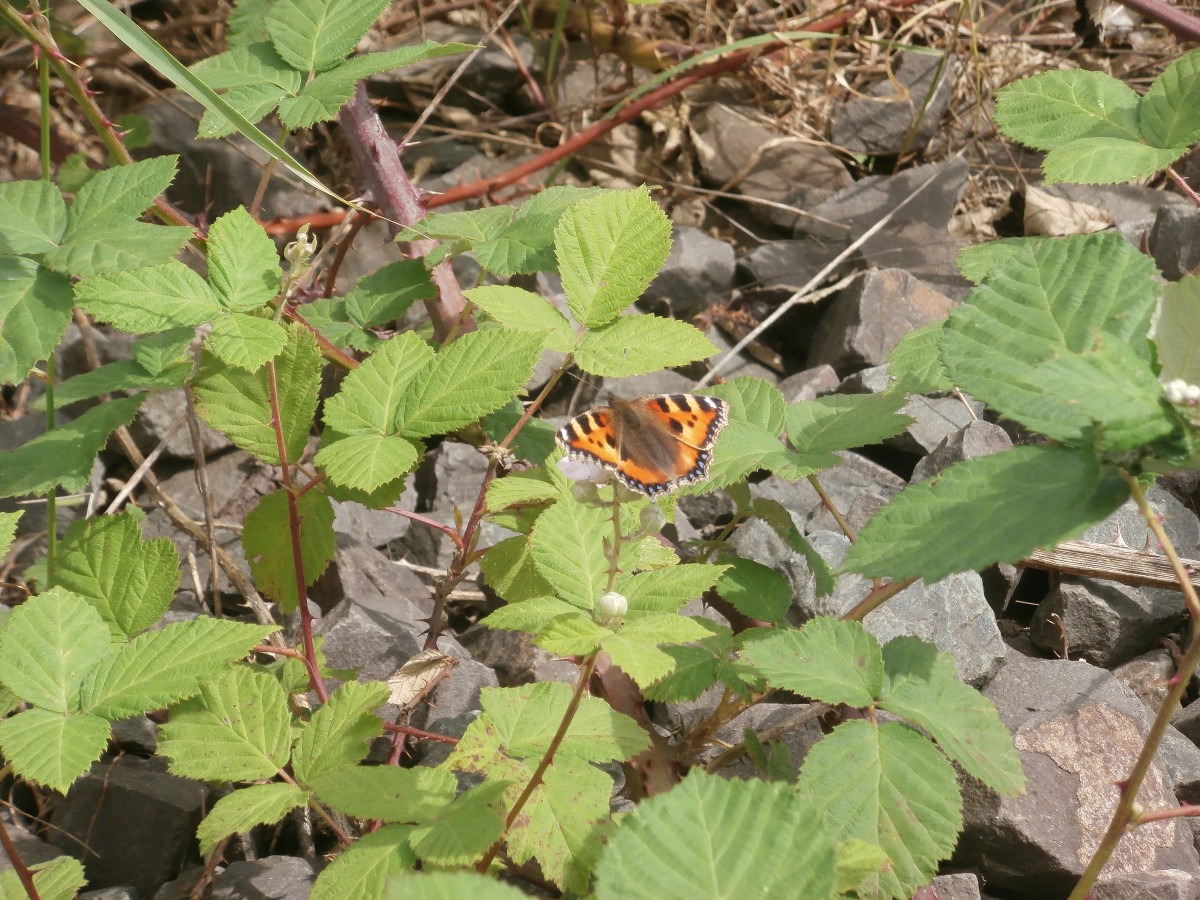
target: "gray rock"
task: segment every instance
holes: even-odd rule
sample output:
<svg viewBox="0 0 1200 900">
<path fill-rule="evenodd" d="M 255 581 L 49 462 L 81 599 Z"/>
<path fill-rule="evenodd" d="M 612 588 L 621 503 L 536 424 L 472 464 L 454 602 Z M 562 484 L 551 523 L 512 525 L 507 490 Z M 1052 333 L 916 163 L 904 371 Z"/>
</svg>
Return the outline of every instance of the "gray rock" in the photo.
<svg viewBox="0 0 1200 900">
<path fill-rule="evenodd" d="M 885 445 L 904 452 L 922 455 L 927 454 L 974 422 L 980 422 L 985 410 L 983 403 L 970 399 L 965 403 L 958 396 L 934 397 L 915 395 L 901 408 L 901 413 L 910 417 L 914 420 L 903 433 L 884 441 Z"/>
<path fill-rule="evenodd" d="M 813 239 L 777 240 L 759 245 L 738 260 L 738 272 L 741 282 L 765 288 L 778 288 L 784 290 L 784 297 L 806 285 L 842 250 L 843 244 Z M 843 274 L 849 266 L 838 269 L 835 274 Z"/>
<path fill-rule="evenodd" d="M 292 856 L 270 856 L 258 860 L 233 862 L 213 879 L 212 900 L 289 900 L 308 896 L 315 880 L 315 874 L 309 862 L 301 858 Z"/>
<path fill-rule="evenodd" d="M 892 380 L 886 364 L 882 364 L 863 369 L 847 376 L 839 384 L 837 392 L 846 394 L 881 393 L 885 391 L 890 387 Z"/>
<path fill-rule="evenodd" d="M 902 635 L 914 636 L 933 644 L 954 657 L 959 677 L 965 682 L 978 686 L 986 683 L 1002 666 L 1007 652 L 993 612 L 986 599 L 981 578 L 976 572 L 954 574 L 931 585 L 918 581 L 866 616 L 862 623 L 882 644 Z M 814 578 L 797 579 L 800 590 L 794 594 L 793 607 L 801 622 L 819 615 L 840 616 L 852 608 L 871 590 L 871 582 L 861 576 L 845 574 L 840 577 L 834 593 L 827 597 L 816 597 Z M 830 532 L 814 532 L 809 539 L 815 550 L 833 567 L 839 565 L 850 543 L 844 536 Z"/>
<path fill-rule="evenodd" d="M 1176 663 L 1165 649 L 1157 649 L 1136 657 L 1118 666 L 1112 670 L 1113 675 L 1142 700 L 1151 714 L 1156 713 L 1166 697 L 1168 690 L 1168 681 L 1176 672 Z"/>
<path fill-rule="evenodd" d="M 849 520 L 853 527 L 860 528 L 867 519 L 846 515 L 860 497 L 869 497 L 872 501 L 864 506 L 860 501 L 859 507 L 862 512 L 869 513 L 903 489 L 905 482 L 889 470 L 855 453 L 844 451 L 837 454 L 843 460 L 839 466 L 819 472 L 818 479 L 833 503 Z M 791 482 L 772 475 L 751 487 L 752 496 L 777 500 L 795 516 L 803 516 L 804 530 L 835 530 L 837 526 L 831 515 L 823 506 L 815 490 L 807 481 Z"/>
<path fill-rule="evenodd" d="M 423 625 L 414 619 L 404 622 L 378 614 L 351 599 L 347 598 L 314 625 L 314 632 L 324 636 L 323 649 L 330 668 L 357 670 L 360 676 L 368 680 L 385 680 L 422 647 L 418 635 Z"/>
<path fill-rule="evenodd" d="M 747 729 L 760 735 L 765 731 L 785 724 L 801 715 L 806 708 L 807 704 L 760 703 L 740 714 L 719 729 L 714 742 L 710 742 L 696 760 L 703 766 L 721 754 L 726 747 L 742 743 Z M 788 729 L 774 740 L 786 746 L 793 770 L 798 771 L 809 750 L 823 737 L 819 720 L 811 719 Z M 761 773 L 748 757 L 744 757 L 718 770 L 719 775 L 729 778 L 746 778 L 761 777 Z"/>
<path fill-rule="evenodd" d="M 475 624 L 458 637 L 475 660 L 493 669 L 500 687 L 513 687 L 540 681 L 554 681 L 573 685 L 577 680 L 579 668 L 569 660 L 556 657 L 534 644 L 529 633 L 488 628 L 485 624 Z"/>
<path fill-rule="evenodd" d="M 135 888 L 128 886 L 119 886 L 83 892 L 78 894 L 76 900 L 139 900 L 140 896 Z"/>
<path fill-rule="evenodd" d="M 823 239 L 840 248 L 850 244 L 894 210 L 927 181 L 933 179 L 917 196 L 897 211 L 889 223 L 860 246 L 858 256 L 867 267 L 903 269 L 949 297 L 960 300 L 971 286 L 954 268 L 954 262 L 963 242 L 949 234 L 948 224 L 955 206 L 965 190 L 969 173 L 966 161 L 956 158 L 907 170 L 893 176 L 874 176 L 863 179 L 813 209 L 814 218 L 798 222 L 795 236 Z"/>
<path fill-rule="evenodd" d="M 175 424 L 185 413 L 186 407 L 182 388 L 153 392 L 141 405 L 129 429 L 131 436 L 143 454 L 148 454 L 160 444 Z M 166 443 L 165 456 L 176 459 L 194 459 L 195 453 L 190 431 L 185 423 Z M 223 433 L 213 430 L 200 421 L 199 426 L 206 457 L 231 448 L 233 444 Z"/>
<path fill-rule="evenodd" d="M 1194 900 L 1200 892 L 1200 880 L 1192 873 L 1174 870 L 1152 872 L 1127 873 L 1101 876 L 1090 893 L 1091 900 Z"/>
<path fill-rule="evenodd" d="M 112 721 L 112 739 L 120 746 L 123 751 L 148 757 L 155 754 L 157 746 L 157 725 L 146 716 L 138 716 L 130 718 Z"/>
<path fill-rule="evenodd" d="M 1049 649 L 1061 648 L 1064 633 L 1068 652 L 1107 668 L 1148 650 L 1160 638 L 1180 626 L 1185 617 L 1182 594 L 1168 589 L 1130 586 L 1088 578 L 1063 577 L 1041 604 L 1030 625 L 1030 635 L 1035 645 Z M 1195 515 L 1168 493 L 1156 487 L 1146 493 L 1151 506 L 1162 519 L 1165 529 L 1181 556 L 1193 557 L 1200 538 L 1200 524 Z M 1121 543 L 1140 550 L 1152 536 L 1131 500 L 1104 521 L 1089 529 L 1081 539 L 1097 543 Z M 1051 617 L 1056 614 L 1062 622 L 1061 628 Z"/>
<path fill-rule="evenodd" d="M 911 479 L 913 483 L 925 480 L 941 472 L 954 463 L 967 459 L 978 458 L 1012 448 L 1012 440 L 1001 426 L 981 420 L 974 420 L 944 439 L 934 450 L 917 463 Z"/>
<path fill-rule="evenodd" d="M 335 515 L 333 526 L 335 533 L 347 536 L 366 546 L 378 548 L 403 537 L 412 525 L 411 519 L 391 511 L 368 508 L 358 503 L 331 500 Z M 415 510 L 416 495 L 411 477 L 396 506 L 410 512 Z"/>
<path fill-rule="evenodd" d="M 980 900 L 981 895 L 978 876 L 972 873 L 961 872 L 952 874 L 940 875 L 934 878 L 932 886 L 936 893 L 937 900 Z"/>
<path fill-rule="evenodd" d="M 1200 232 L 1200 210 L 1190 206 L 1180 205 L 1165 205 L 1158 210 L 1149 236 L 1150 252 L 1167 281 L 1175 281 L 1200 267 L 1200 245 L 1194 237 Z"/>
<path fill-rule="evenodd" d="M 672 231 L 672 244 L 669 256 L 662 269 L 639 299 L 639 305 L 651 312 L 681 318 L 687 318 L 707 308 L 715 302 L 726 302 L 733 289 L 736 264 L 732 245 L 695 228 L 675 226 Z"/>
<path fill-rule="evenodd" d="M 832 392 L 837 388 L 840 381 L 836 372 L 830 365 L 820 365 L 799 372 L 784 379 L 778 386 L 789 404 L 810 400 Z"/>
<path fill-rule="evenodd" d="M 771 205 L 749 203 L 749 213 L 761 222 L 790 229 L 806 210 L 850 184 L 852 179 L 837 156 L 800 138 L 779 134 L 755 119 L 750 111 L 714 103 L 703 109 L 693 122 L 693 139 L 702 175 L 708 183 L 755 198 L 771 201 Z"/>
<path fill-rule="evenodd" d="M 20 859 L 27 866 L 39 865 L 61 856 L 65 855 L 61 849 L 31 833 L 23 824 L 14 823 L 11 812 L 7 810 L 0 814 L 3 818 L 3 825 L 8 831 Z M 13 868 L 11 861 L 5 850 L 0 846 L 0 872 Z"/>
<path fill-rule="evenodd" d="M 168 154 L 179 154 L 178 171 L 166 193 L 172 203 L 190 213 L 206 215 L 210 221 L 243 204 L 255 194 L 270 157 L 246 138 L 236 133 L 219 140 L 197 140 L 197 126 L 203 111 L 198 103 L 175 91 L 160 99 L 153 100 L 136 111 L 150 121 L 150 144 L 133 152 L 136 157 L 142 159 Z M 320 206 L 323 197 L 280 165 L 274 170 L 263 198 L 262 218 L 297 216 Z M 267 122 L 260 125 L 270 137 L 278 138 L 278 130 Z"/>
<path fill-rule="evenodd" d="M 1125 778 L 1144 742 L 1148 719 L 1143 703 L 1108 673 L 1083 662 L 1032 659 L 1011 653 L 1006 664 L 984 690 L 1013 735 L 1028 782 L 1027 793 L 1017 799 L 1000 797 L 970 778 L 964 781 L 964 827 L 952 864 L 978 869 L 993 889 L 1040 897 L 1065 895 L 1073 886 L 1102 836 L 1119 795 L 1115 783 Z M 1200 864 L 1189 828 L 1176 818 L 1145 825 L 1125 836 L 1109 864 L 1109 871 L 1123 873 L 1154 872 L 1176 869 L 1194 878 L 1200 876 Z M 1139 801 L 1149 810 L 1176 805 L 1167 773 L 1155 762 L 1139 794 Z"/>
<path fill-rule="evenodd" d="M 1200 745 L 1200 701 L 1194 700 L 1175 714 L 1172 720 L 1172 725 L 1195 744 Z"/>
<path fill-rule="evenodd" d="M 957 60 L 952 56 L 945 58 L 912 50 L 901 50 L 886 77 L 860 96 L 837 106 L 831 124 L 832 143 L 849 150 L 874 155 L 889 155 L 922 150 L 934 136 L 949 103 L 957 68 Z"/>
<path fill-rule="evenodd" d="M 51 841 L 83 862 L 90 885 L 97 887 L 128 885 L 149 897 L 166 881 L 176 876 L 194 848 L 195 832 L 204 814 L 208 788 L 204 784 L 160 771 L 159 761 L 144 761 L 124 756 L 119 762 L 96 765 L 72 785 L 65 799 L 56 805 L 52 819 Z"/>
<path fill-rule="evenodd" d="M 453 527 L 456 509 L 466 521 L 475 505 L 487 466 L 487 459 L 473 446 L 453 441 L 443 441 L 437 448 L 429 453 L 416 474 L 415 485 L 417 489 L 416 508 L 429 517 Z M 450 564 L 455 551 L 453 542 L 439 530 L 425 526 L 408 529 L 404 537 L 390 545 L 397 556 L 404 556 L 421 565 L 445 569 Z"/>
<path fill-rule="evenodd" d="M 772 369 L 756 361 L 750 353 L 743 350 L 736 359 L 721 369 L 721 378 L 726 381 L 741 377 L 758 378 L 774 384 L 779 374 Z M 717 349 L 717 353 L 713 355 L 712 360 L 722 359 L 738 341 L 732 338 L 723 330 L 714 326 L 705 329 L 705 334 Z"/>
<path fill-rule="evenodd" d="M 1063 182 L 1051 184 L 1034 184 L 1038 189 L 1060 198 L 1084 203 L 1100 208 L 1111 216 L 1118 230 L 1125 239 L 1136 246 L 1142 246 L 1143 237 L 1153 226 L 1161 210 L 1173 206 L 1191 210 L 1193 206 L 1180 195 L 1133 184 L 1087 185 Z"/>
<path fill-rule="evenodd" d="M 866 273 L 837 295 L 818 325 L 809 350 L 808 365 L 828 364 L 843 373 L 886 363 L 889 354 L 902 337 L 919 327 L 945 318 L 956 303 L 901 269 L 885 269 Z"/>
<path fill-rule="evenodd" d="M 496 673 L 490 668 L 472 659 L 456 641 L 443 639 L 441 649 L 460 658 L 460 663 L 445 680 L 438 685 L 430 696 L 428 705 L 413 717 L 414 723 L 432 732 L 453 737 L 461 737 L 481 712 L 481 690 L 486 687 L 499 687 Z M 441 764 L 454 747 L 443 742 L 423 741 L 418 746 L 418 758 L 423 765 L 433 766 Z"/>
</svg>

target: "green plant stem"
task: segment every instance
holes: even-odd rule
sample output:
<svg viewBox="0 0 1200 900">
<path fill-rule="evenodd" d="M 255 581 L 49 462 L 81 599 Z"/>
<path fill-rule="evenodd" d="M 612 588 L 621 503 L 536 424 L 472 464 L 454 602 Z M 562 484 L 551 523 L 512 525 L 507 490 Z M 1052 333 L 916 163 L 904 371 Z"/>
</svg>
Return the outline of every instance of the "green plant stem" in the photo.
<svg viewBox="0 0 1200 900">
<path fill-rule="evenodd" d="M 488 870 L 508 832 L 536 789 L 541 783 L 545 772 L 552 762 L 555 754 L 565 737 L 582 701 L 586 691 L 597 662 L 598 653 L 592 653 L 584 661 L 580 669 L 579 677 L 573 694 L 561 721 L 546 750 L 522 792 L 514 803 L 507 816 L 502 834 L 486 853 L 476 866 L 477 871 L 484 873 Z"/>
<path fill-rule="evenodd" d="M 271 426 L 274 432 L 281 466 L 281 477 L 287 503 L 289 531 L 301 624 L 301 629 L 305 655 L 313 662 L 313 668 L 309 669 L 311 687 L 323 704 L 328 701 L 328 692 L 315 666 L 317 658 L 312 626 L 313 618 L 309 609 L 301 543 L 300 520 L 295 490 L 283 432 L 274 359 L 267 362 L 266 367 L 271 413 Z"/>
<path fill-rule="evenodd" d="M 1071 894 L 1068 900 L 1085 900 L 1128 827 L 1148 819 L 1135 813 L 1137 794 L 1147 774 L 1172 718 L 1174 709 L 1181 699 L 1200 661 L 1200 613 L 1200 605 L 1188 574 L 1158 516 L 1150 506 L 1138 480 L 1123 469 L 1121 475 L 1129 486 L 1133 499 L 1168 559 L 1186 599 L 1193 626 L 1193 636 L 1175 674 L 1168 682 L 1168 690 L 1148 731 L 1141 751 L 1128 777 L 1122 785 L 1119 799 L 1107 829 L 1096 850 Z"/>
</svg>

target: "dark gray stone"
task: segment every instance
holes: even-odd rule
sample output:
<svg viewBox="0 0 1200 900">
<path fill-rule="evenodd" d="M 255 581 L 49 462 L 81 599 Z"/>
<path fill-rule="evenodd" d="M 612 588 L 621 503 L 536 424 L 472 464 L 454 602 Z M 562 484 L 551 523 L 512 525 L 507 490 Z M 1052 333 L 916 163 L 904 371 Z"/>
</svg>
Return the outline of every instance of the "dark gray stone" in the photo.
<svg viewBox="0 0 1200 900">
<path fill-rule="evenodd" d="M 292 856 L 270 856 L 258 860 L 233 862 L 214 878 L 211 896 L 212 900 L 291 900 L 309 895 L 315 880 L 315 874 L 309 862 L 301 858 Z"/>
<path fill-rule="evenodd" d="M 140 896 L 135 888 L 127 886 L 119 886 L 83 892 L 77 895 L 76 900 L 140 900 Z"/>
<path fill-rule="evenodd" d="M 915 636 L 954 656 L 959 678 L 978 687 L 986 682 L 1002 667 L 1007 651 L 992 610 L 986 599 L 981 578 L 976 572 L 953 574 L 933 584 L 918 581 L 866 616 L 862 623 L 882 644 L 902 635 Z M 852 574 L 842 574 L 833 595 L 816 597 L 814 578 L 806 575 L 802 580 L 796 576 L 808 568 L 805 562 L 803 568 L 791 572 L 797 586 L 793 599 L 793 607 L 801 622 L 817 616 L 842 616 L 871 591 L 871 580 Z M 850 544 L 844 536 L 830 532 L 814 532 L 809 538 L 811 545 L 832 566 L 837 568 Z"/>
<path fill-rule="evenodd" d="M 499 686 L 513 687 L 540 681 L 554 681 L 573 685 L 577 680 L 579 668 L 569 660 L 556 657 L 534 644 L 529 633 L 488 628 L 485 624 L 475 624 L 458 637 L 476 661 L 494 669 Z"/>
<path fill-rule="evenodd" d="M 1037 660 L 1010 653 L 1005 665 L 982 692 L 995 704 L 1003 722 L 1013 734 L 1028 783 L 1026 795 L 1016 798 L 1000 797 L 970 778 L 964 781 L 964 829 L 951 864 L 979 870 L 991 888 L 1032 897 L 1064 896 L 1074 885 L 1102 835 L 1119 795 L 1116 783 L 1125 778 L 1144 743 L 1149 718 L 1143 703 L 1108 673 L 1081 661 Z M 1174 869 L 1191 878 L 1200 877 L 1200 864 L 1189 828 L 1176 818 L 1141 826 L 1123 839 L 1109 864 L 1110 871 L 1133 873 Z M 1176 805 L 1168 774 L 1155 762 L 1138 796 L 1148 810 Z"/>
<path fill-rule="evenodd" d="M 432 519 L 454 527 L 456 509 L 465 521 L 474 509 L 487 467 L 487 460 L 474 446 L 446 440 L 428 455 L 416 474 L 415 485 L 417 489 L 416 508 Z M 396 556 L 404 556 L 416 564 L 445 569 L 450 563 L 456 551 L 453 542 L 439 530 L 423 525 L 408 530 L 403 538 L 391 545 Z"/>
<path fill-rule="evenodd" d="M 194 849 L 195 832 L 204 814 L 208 789 L 204 784 L 163 772 L 156 761 L 144 761 L 128 756 L 110 764 L 98 764 L 73 784 L 65 799 L 56 805 L 52 818 L 51 841 L 83 862 L 90 885 L 97 887 L 129 885 L 148 897 L 165 882 L 176 876 Z"/>
<path fill-rule="evenodd" d="M 1179 195 L 1136 184 L 1089 185 L 1061 182 L 1052 184 L 1037 184 L 1033 186 L 1054 196 L 1091 205 L 1104 211 L 1111 216 L 1118 230 L 1125 239 L 1139 248 L 1145 236 L 1153 226 L 1161 210 L 1168 207 L 1176 206 L 1190 210 L 1195 208 Z"/>
<path fill-rule="evenodd" d="M 1012 448 L 1012 440 L 1001 426 L 981 420 L 975 420 L 948 436 L 932 451 L 917 463 L 911 478 L 911 482 L 923 481 L 941 472 L 954 463 L 967 459 L 978 458 Z"/>
<path fill-rule="evenodd" d="M 157 743 L 157 725 L 146 716 L 139 716 L 131 718 L 112 721 L 112 738 L 120 746 L 123 751 L 149 757 L 156 753 Z"/>
<path fill-rule="evenodd" d="M 1183 205 L 1166 205 L 1158 210 L 1149 237 L 1150 252 L 1167 281 L 1175 281 L 1200 267 L 1200 243 L 1195 239 L 1200 230 L 1200 209 Z"/>
<path fill-rule="evenodd" d="M 820 365 L 799 372 L 784 379 L 778 386 L 789 404 L 814 399 L 834 391 L 840 382 L 835 370 L 830 365 Z"/>
<path fill-rule="evenodd" d="M 783 228 L 792 228 L 803 212 L 851 183 L 850 175 L 835 154 L 799 138 L 780 134 L 758 121 L 750 110 L 732 108 L 723 104 L 712 104 L 702 109 L 692 124 L 692 135 L 702 175 L 707 182 L 724 190 L 740 193 L 748 197 L 772 201 L 768 204 L 749 203 L 749 213 L 761 222 Z"/>
<path fill-rule="evenodd" d="M 31 833 L 23 824 L 14 823 L 10 811 L 6 810 L 0 814 L 3 818 L 3 825 L 8 831 L 20 859 L 25 866 L 41 865 L 61 856 L 65 855 L 61 849 Z M 5 850 L 0 846 L 0 872 L 13 868 L 11 861 Z"/>
<path fill-rule="evenodd" d="M 175 91 L 164 97 L 151 101 L 136 111 L 150 121 L 150 144 L 133 152 L 140 159 L 170 154 L 179 154 L 178 172 L 167 191 L 167 197 L 173 204 L 190 213 L 206 215 L 210 221 L 247 202 L 255 194 L 270 157 L 251 142 L 236 132 L 219 140 L 197 139 L 197 126 L 203 111 L 198 103 Z M 281 165 L 273 172 L 262 201 L 261 214 L 263 218 L 297 216 L 319 207 L 323 199 L 316 190 L 305 185 Z M 267 123 L 263 128 L 269 136 L 278 137 L 278 130 Z"/>
<path fill-rule="evenodd" d="M 1172 720 L 1173 726 L 1195 744 L 1200 745 L 1200 701 L 1194 700 L 1175 714 Z"/>
<path fill-rule="evenodd" d="M 736 264 L 732 245 L 695 228 L 675 226 L 672 231 L 672 244 L 670 254 L 664 266 L 639 299 L 639 305 L 655 313 L 686 319 L 717 302 L 727 302 L 733 289 Z"/>
<path fill-rule="evenodd" d="M 759 703 L 734 718 L 717 731 L 714 742 L 710 742 L 697 758 L 698 764 L 704 765 L 721 754 L 727 747 L 742 743 L 746 729 L 761 735 L 770 729 L 784 725 L 799 717 L 807 708 L 807 704 Z M 808 752 L 823 736 L 818 718 L 811 719 L 789 728 L 773 739 L 786 747 L 794 771 L 798 771 Z M 717 771 L 719 775 L 729 778 L 746 778 L 761 777 L 761 773 L 748 756 L 744 756 Z"/>
<path fill-rule="evenodd" d="M 738 260 L 739 277 L 743 282 L 764 288 L 778 288 L 784 291 L 784 296 L 805 286 L 842 250 L 843 244 L 813 239 L 779 240 L 759 245 Z M 849 267 L 837 269 L 836 274 L 843 274 Z"/>
<path fill-rule="evenodd" d="M 143 454 L 148 454 L 159 445 L 186 410 L 182 387 L 153 393 L 142 403 L 129 429 L 131 436 Z M 190 431 L 185 423 L 167 442 L 164 456 L 176 459 L 194 460 L 194 447 Z M 206 457 L 231 448 L 234 444 L 222 433 L 211 429 L 201 421 L 199 425 L 203 447 Z"/>
<path fill-rule="evenodd" d="M 773 384 L 778 378 L 778 373 L 771 368 L 756 361 L 748 350 L 742 350 L 735 360 L 723 366 L 720 373 L 723 380 L 727 381 L 740 377 L 758 378 Z M 706 329 L 705 334 L 717 349 L 717 353 L 713 355 L 712 360 L 722 359 L 739 340 L 730 337 L 724 330 L 714 326 Z"/>
<path fill-rule="evenodd" d="M 1036 646 L 1054 650 L 1061 647 L 1064 632 L 1069 653 L 1108 668 L 1152 648 L 1158 639 L 1180 626 L 1185 618 L 1182 594 L 1168 589 L 1130 586 L 1095 579 L 1064 576 L 1040 605 L 1030 625 L 1030 636 Z M 1200 524 L 1193 513 L 1165 491 L 1155 487 L 1146 493 L 1151 506 L 1162 519 L 1165 530 L 1181 555 L 1193 559 L 1200 537 Z M 1153 537 L 1131 500 L 1104 521 L 1085 532 L 1081 539 L 1097 543 L 1121 543 L 1130 548 L 1142 550 Z M 1057 615 L 1062 623 L 1061 628 L 1050 616 Z"/>
<path fill-rule="evenodd" d="M 972 873 L 961 872 L 952 874 L 940 875 L 934 878 L 932 886 L 936 893 L 938 900 L 980 900 L 981 896 L 978 876 Z"/>
<path fill-rule="evenodd" d="M 957 68 L 957 60 L 914 50 L 900 50 L 887 74 L 863 96 L 856 97 L 836 107 L 831 124 L 831 136 L 834 144 L 852 151 L 875 155 L 887 155 L 921 151 L 934 136 L 949 103 Z"/>
<path fill-rule="evenodd" d="M 814 335 L 808 358 L 809 366 L 829 364 L 841 374 L 867 367 L 885 364 L 893 347 L 910 331 L 946 317 L 956 304 L 947 297 L 901 269 L 888 269 L 867 272 L 838 294 L 823 316 Z"/>
</svg>

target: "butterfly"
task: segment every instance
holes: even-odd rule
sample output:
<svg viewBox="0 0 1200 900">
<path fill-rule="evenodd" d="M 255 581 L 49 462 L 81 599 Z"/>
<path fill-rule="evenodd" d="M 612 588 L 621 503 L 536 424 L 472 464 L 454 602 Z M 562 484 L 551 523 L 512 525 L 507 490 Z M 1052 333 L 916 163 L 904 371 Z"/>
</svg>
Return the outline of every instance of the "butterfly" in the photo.
<svg viewBox="0 0 1200 900">
<path fill-rule="evenodd" d="M 652 497 L 668 492 L 680 485 L 706 479 L 716 438 L 728 422 L 728 404 L 720 398 L 687 394 L 658 394 L 627 401 L 614 398 L 609 406 L 595 408 L 575 417 L 557 432 L 555 441 L 566 450 L 570 459 L 593 463 L 616 474 L 617 478 L 631 490 Z"/>
</svg>

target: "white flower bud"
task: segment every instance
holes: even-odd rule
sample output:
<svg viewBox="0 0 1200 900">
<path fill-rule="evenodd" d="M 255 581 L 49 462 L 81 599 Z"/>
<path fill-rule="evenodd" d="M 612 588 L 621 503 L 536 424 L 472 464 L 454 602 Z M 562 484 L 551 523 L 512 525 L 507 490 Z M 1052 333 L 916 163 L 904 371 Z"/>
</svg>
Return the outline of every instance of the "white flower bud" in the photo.
<svg viewBox="0 0 1200 900">
<path fill-rule="evenodd" d="M 1200 404 L 1200 386 L 1189 384 L 1181 379 L 1176 379 L 1166 383 L 1163 387 L 1165 397 L 1169 402 L 1179 405 L 1195 406 Z"/>
<path fill-rule="evenodd" d="M 617 624 L 624 618 L 628 609 L 628 599 L 620 593 L 610 591 L 601 595 L 594 608 L 594 616 L 597 623 L 606 627 Z"/>
</svg>

